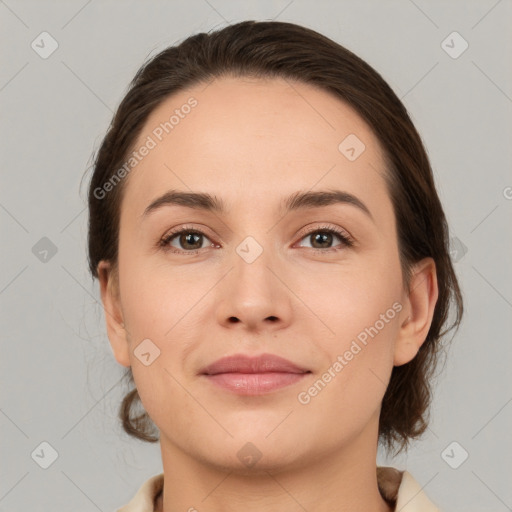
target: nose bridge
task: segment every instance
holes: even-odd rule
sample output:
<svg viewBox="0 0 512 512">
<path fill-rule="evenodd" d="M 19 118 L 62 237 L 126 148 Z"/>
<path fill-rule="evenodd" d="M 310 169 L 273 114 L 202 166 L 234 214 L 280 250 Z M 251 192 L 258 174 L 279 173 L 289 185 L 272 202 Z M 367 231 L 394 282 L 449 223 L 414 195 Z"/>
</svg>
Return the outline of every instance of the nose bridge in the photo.
<svg viewBox="0 0 512 512">
<path fill-rule="evenodd" d="M 290 294 L 281 281 L 275 274 L 281 273 L 282 262 L 277 253 L 273 250 L 274 244 L 271 243 L 271 236 L 263 235 L 248 235 L 236 246 L 230 262 L 231 271 L 228 275 L 222 290 L 217 310 L 218 321 L 225 325 L 241 323 L 252 329 L 258 328 L 270 323 L 282 327 L 290 322 L 291 314 Z"/>
<path fill-rule="evenodd" d="M 273 253 L 269 236 L 257 235 L 258 239 L 254 236 L 248 235 L 237 245 L 232 259 L 233 271 L 233 284 L 235 287 L 234 292 L 238 294 L 239 298 L 243 300 L 244 296 L 248 302 L 270 303 L 277 291 L 275 289 L 278 283 L 274 281 L 275 276 L 272 275 L 271 268 L 277 266 L 277 255 Z"/>
</svg>

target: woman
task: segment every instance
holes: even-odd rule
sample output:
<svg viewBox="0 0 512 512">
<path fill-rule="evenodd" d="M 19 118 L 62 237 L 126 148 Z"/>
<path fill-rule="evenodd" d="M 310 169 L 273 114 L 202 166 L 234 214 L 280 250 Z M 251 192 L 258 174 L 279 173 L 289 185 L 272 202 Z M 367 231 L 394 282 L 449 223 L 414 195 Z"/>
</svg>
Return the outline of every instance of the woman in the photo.
<svg viewBox="0 0 512 512">
<path fill-rule="evenodd" d="M 126 432 L 148 442 L 160 441 L 164 472 L 147 480 L 122 512 L 195 510 L 210 511 L 316 510 L 437 511 L 410 473 L 376 466 L 377 442 L 399 451 L 426 429 L 431 376 L 443 334 L 461 323 L 462 298 L 449 256 L 447 225 L 425 149 L 402 103 L 376 71 L 348 50 L 312 30 L 290 23 L 245 21 L 209 34 L 198 34 L 150 59 L 137 73 L 114 118 L 97 155 L 89 192 L 89 260 L 91 272 L 99 281 L 112 351 L 135 386 L 122 403 L 120 414 Z M 446 325 L 451 304 L 455 307 L 454 323 Z"/>
</svg>

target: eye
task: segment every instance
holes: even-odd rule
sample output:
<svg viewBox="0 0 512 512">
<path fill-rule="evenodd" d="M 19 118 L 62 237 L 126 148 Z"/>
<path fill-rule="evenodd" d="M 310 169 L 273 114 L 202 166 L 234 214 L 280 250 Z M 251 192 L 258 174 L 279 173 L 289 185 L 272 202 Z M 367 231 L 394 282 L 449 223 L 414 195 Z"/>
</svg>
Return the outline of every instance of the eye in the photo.
<svg viewBox="0 0 512 512">
<path fill-rule="evenodd" d="M 159 244 L 161 246 L 166 250 L 173 252 L 185 252 L 193 254 L 206 247 L 214 247 L 215 245 L 204 233 L 196 229 L 184 227 L 184 228 L 169 233 L 163 237 Z M 209 243 L 204 243 L 209 240 Z"/>
<path fill-rule="evenodd" d="M 350 247 L 354 245 L 354 243 L 349 234 L 338 228 L 324 226 L 307 232 L 301 239 L 302 240 L 307 239 L 310 243 L 309 248 L 323 252 L 329 252 L 329 250 L 340 250 L 332 247 L 333 241 L 336 238 L 341 241 L 342 246 Z"/>
<path fill-rule="evenodd" d="M 196 254 L 202 249 L 220 247 L 209 239 L 203 232 L 195 228 L 185 226 L 167 234 L 160 240 L 159 244 L 164 250 L 176 253 L 181 253 Z M 300 240 L 309 240 L 310 246 L 299 245 L 322 253 L 340 250 L 339 246 L 350 247 L 354 245 L 354 241 L 347 232 L 339 228 L 330 226 L 322 226 L 310 230 L 302 234 Z M 342 243 L 337 246 L 332 246 L 336 238 Z"/>
</svg>

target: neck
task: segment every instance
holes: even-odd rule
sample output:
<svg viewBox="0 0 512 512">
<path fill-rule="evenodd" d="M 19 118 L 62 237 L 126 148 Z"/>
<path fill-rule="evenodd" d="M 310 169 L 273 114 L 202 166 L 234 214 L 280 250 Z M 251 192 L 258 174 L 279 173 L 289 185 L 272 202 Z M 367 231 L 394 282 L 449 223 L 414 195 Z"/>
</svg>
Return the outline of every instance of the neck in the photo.
<svg viewBox="0 0 512 512">
<path fill-rule="evenodd" d="M 362 511 L 389 512 L 393 510 L 382 497 L 378 488 L 376 466 L 376 447 L 361 438 L 338 450 L 333 449 L 321 456 L 316 455 L 292 468 L 283 468 L 277 465 L 257 468 L 258 464 L 249 470 L 216 467 L 205 461 L 200 461 L 181 450 L 162 435 L 161 440 L 162 459 L 164 468 L 164 486 L 160 512 L 196 511 L 221 512 L 234 512 L 243 508 L 245 512 L 259 512 L 263 510 L 279 510 L 283 511 L 312 510 L 316 512 L 347 512 Z"/>
</svg>

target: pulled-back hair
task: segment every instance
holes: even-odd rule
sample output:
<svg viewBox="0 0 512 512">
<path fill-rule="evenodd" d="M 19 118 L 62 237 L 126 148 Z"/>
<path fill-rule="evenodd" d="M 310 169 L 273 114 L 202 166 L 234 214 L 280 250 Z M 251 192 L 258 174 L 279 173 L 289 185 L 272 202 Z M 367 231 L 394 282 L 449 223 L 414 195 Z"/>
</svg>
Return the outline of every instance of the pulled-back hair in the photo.
<svg viewBox="0 0 512 512">
<path fill-rule="evenodd" d="M 98 191 L 125 162 L 150 114 L 172 94 L 222 76 L 280 78 L 306 83 L 328 92 L 353 108 L 369 126 L 382 146 L 385 164 L 384 175 L 396 218 L 399 250 L 404 286 L 409 287 L 412 265 L 426 257 L 432 257 L 436 265 L 439 294 L 428 335 L 414 359 L 408 363 L 394 368 L 382 404 L 379 426 L 380 441 L 388 448 L 406 448 L 409 440 L 422 434 L 426 430 L 431 396 L 431 383 L 444 336 L 461 322 L 463 307 L 462 297 L 449 253 L 449 236 L 447 222 L 435 186 L 431 167 L 422 142 L 403 104 L 382 77 L 367 63 L 347 49 L 313 30 L 292 23 L 243 21 L 213 32 L 196 34 L 150 58 L 137 72 L 116 112 L 96 155 L 88 197 L 89 215 L 88 246 L 90 272 L 97 278 L 99 261 L 105 260 L 117 268 L 120 209 L 124 187 L 124 179 L 104 197 L 99 197 Z M 154 424 L 143 409 L 135 415 L 134 409 L 142 404 L 135 386 L 124 398 L 119 411 L 125 432 L 148 442 L 158 441 Z M 127 369 L 127 377 L 134 384 L 132 369 Z M 455 312 L 450 325 L 448 316 L 453 307 Z"/>
</svg>

